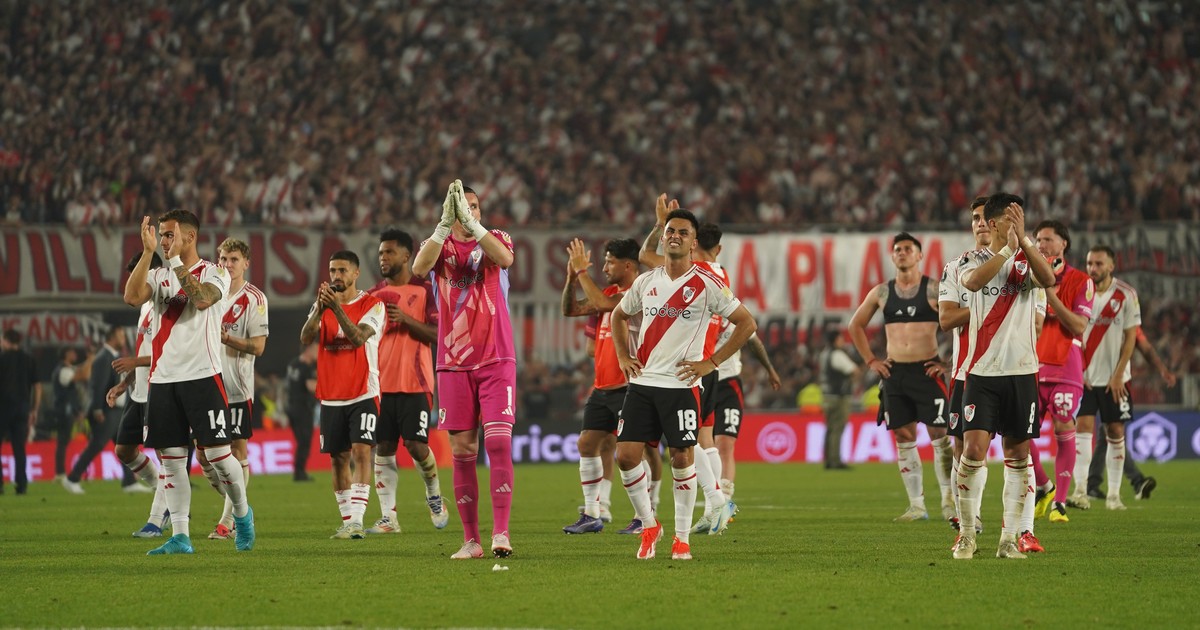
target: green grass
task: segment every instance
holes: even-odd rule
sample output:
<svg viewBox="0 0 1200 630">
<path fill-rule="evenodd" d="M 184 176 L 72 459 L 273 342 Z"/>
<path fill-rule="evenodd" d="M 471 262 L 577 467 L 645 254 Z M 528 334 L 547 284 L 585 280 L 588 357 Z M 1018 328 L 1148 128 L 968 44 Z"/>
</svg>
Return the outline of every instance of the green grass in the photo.
<svg viewBox="0 0 1200 630">
<path fill-rule="evenodd" d="M 456 517 L 445 531 L 434 531 L 424 513 L 420 485 L 410 470 L 402 472 L 401 535 L 355 541 L 328 540 L 339 520 L 326 475 L 313 484 L 296 484 L 284 476 L 254 478 L 250 489 L 260 537 L 253 553 L 235 553 L 232 542 L 204 538 L 219 509 L 218 498 L 199 477 L 193 500 L 193 556 L 148 557 L 143 554 L 159 542 L 130 538 L 148 511 L 149 495 L 124 495 L 114 482 L 84 484 L 89 493 L 74 497 L 55 484 L 33 484 L 27 496 L 0 495 L 0 627 L 158 626 L 298 626 L 672 628 L 970 626 L 993 627 L 1196 627 L 1195 596 L 1200 569 L 1196 516 L 1200 513 L 1200 461 L 1145 466 L 1161 483 L 1152 501 L 1134 501 L 1126 488 L 1127 512 L 1072 511 L 1069 525 L 1039 524 L 1039 534 L 1049 551 L 1022 562 L 994 559 L 999 524 L 1001 472 L 994 464 L 983 513 L 988 529 L 981 537 L 981 553 L 970 563 L 950 559 L 951 530 L 943 522 L 892 523 L 907 504 L 894 465 L 864 465 L 844 473 L 826 473 L 817 466 L 740 465 L 737 489 L 741 512 L 724 537 L 693 536 L 693 562 L 671 562 L 666 539 L 654 561 L 636 561 L 636 538 L 614 534 L 632 514 L 618 483 L 614 493 L 615 523 L 603 534 L 569 537 L 561 533 L 579 504 L 577 468 L 566 465 L 518 465 L 512 532 L 515 556 L 503 562 L 511 570 L 494 573 L 495 560 L 450 561 L 462 540 Z M 671 492 L 663 488 L 663 521 L 670 530 Z M 936 496 L 931 470 L 926 466 L 927 496 Z M 490 531 L 490 509 L 484 501 L 484 532 Z M 379 508 L 373 501 L 367 516 L 373 522 Z M 444 470 L 443 487 L 450 490 L 449 470 Z"/>
</svg>

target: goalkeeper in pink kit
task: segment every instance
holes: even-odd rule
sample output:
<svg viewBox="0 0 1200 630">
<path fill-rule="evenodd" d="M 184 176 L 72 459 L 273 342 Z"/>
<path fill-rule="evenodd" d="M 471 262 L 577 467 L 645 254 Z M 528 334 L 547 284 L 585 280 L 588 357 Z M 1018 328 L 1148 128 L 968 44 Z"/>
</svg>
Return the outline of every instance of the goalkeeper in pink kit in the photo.
<svg viewBox="0 0 1200 630">
<path fill-rule="evenodd" d="M 452 559 L 483 558 L 478 514 L 479 488 L 476 468 L 480 427 L 490 469 L 490 488 L 493 510 L 492 554 L 500 559 L 513 554 L 508 526 L 513 491 L 512 430 L 515 419 L 516 360 L 508 298 L 510 284 L 508 270 L 514 260 L 512 239 L 502 230 L 488 230 L 479 223 L 481 214 L 478 196 L 456 179 L 448 191 L 440 221 L 433 235 L 423 243 L 411 267 L 417 277 L 432 272 L 439 318 L 436 351 L 437 392 L 441 409 L 440 427 L 449 433 L 453 458 L 453 485 L 458 512 L 464 528 L 464 544 Z"/>
</svg>

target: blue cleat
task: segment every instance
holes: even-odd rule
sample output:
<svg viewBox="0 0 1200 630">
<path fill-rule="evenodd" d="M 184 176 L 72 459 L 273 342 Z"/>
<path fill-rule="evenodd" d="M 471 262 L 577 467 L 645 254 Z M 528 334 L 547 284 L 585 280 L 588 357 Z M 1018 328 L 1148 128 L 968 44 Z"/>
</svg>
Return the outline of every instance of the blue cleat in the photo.
<svg viewBox="0 0 1200 630">
<path fill-rule="evenodd" d="M 626 527 L 618 532 L 618 534 L 635 535 L 640 535 L 644 529 L 640 519 L 634 518 Z"/>
<path fill-rule="evenodd" d="M 190 537 L 184 534 L 175 534 L 170 538 L 160 547 L 147 552 L 147 555 L 189 554 L 194 553 Z"/>
<path fill-rule="evenodd" d="M 731 500 L 729 500 L 714 512 L 711 519 L 711 528 L 708 535 L 720 535 L 726 530 L 730 521 L 737 512 L 737 505 Z"/>
<path fill-rule="evenodd" d="M 604 529 L 604 523 L 600 518 L 592 517 L 582 513 L 576 523 L 564 527 L 563 531 L 568 534 L 599 533 Z"/>
<path fill-rule="evenodd" d="M 146 523 L 141 529 L 132 533 L 132 536 L 138 538 L 148 538 L 161 537 L 163 534 L 162 529 L 158 526 L 151 523 Z"/>
<path fill-rule="evenodd" d="M 234 517 L 235 525 L 235 546 L 238 551 L 248 551 L 253 549 L 256 537 L 253 518 L 254 514 L 252 509 L 248 508 L 246 516 L 240 517 Z"/>
</svg>

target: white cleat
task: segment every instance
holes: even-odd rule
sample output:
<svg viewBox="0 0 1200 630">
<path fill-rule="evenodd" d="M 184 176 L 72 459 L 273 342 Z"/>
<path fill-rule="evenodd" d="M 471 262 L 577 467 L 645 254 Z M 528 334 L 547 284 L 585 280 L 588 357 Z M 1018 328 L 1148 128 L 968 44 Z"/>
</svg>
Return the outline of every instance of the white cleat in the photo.
<svg viewBox="0 0 1200 630">
<path fill-rule="evenodd" d="M 960 535 L 958 540 L 953 549 L 953 558 L 959 560 L 967 560 L 972 559 L 977 548 L 975 536 L 970 536 Z"/>
<path fill-rule="evenodd" d="M 401 533 L 401 526 L 389 517 L 383 517 L 376 522 L 374 526 L 365 530 L 365 534 L 396 534 Z"/>
<path fill-rule="evenodd" d="M 928 512 L 924 507 L 910 506 L 902 515 L 894 519 L 895 522 L 911 522 L 919 520 L 928 520 Z"/>
<path fill-rule="evenodd" d="M 690 533 L 706 533 L 712 530 L 712 522 L 710 514 L 705 514 L 697 520 L 690 531 Z"/>
<path fill-rule="evenodd" d="M 1121 500 L 1119 496 L 1109 495 L 1106 499 L 1105 505 L 1108 510 L 1119 511 L 1127 509 Z"/>
<path fill-rule="evenodd" d="M 443 529 L 448 525 L 449 519 L 449 513 L 440 494 L 431 497 L 427 497 L 427 505 L 430 510 L 430 515 L 431 521 L 436 529 Z"/>
<path fill-rule="evenodd" d="M 1003 540 L 1000 543 L 996 553 L 996 558 L 1019 559 L 1027 559 L 1026 555 L 1018 550 L 1017 544 L 1015 540 Z"/>
<path fill-rule="evenodd" d="M 70 481 L 67 477 L 63 477 L 61 482 L 63 487 L 71 494 L 81 495 L 85 493 L 85 492 L 81 485 L 77 482 Z"/>
<path fill-rule="evenodd" d="M 451 555 L 450 558 L 455 560 L 476 559 L 480 559 L 484 556 L 482 546 L 473 539 L 464 543 L 458 552 Z"/>
<path fill-rule="evenodd" d="M 1086 493 L 1082 492 L 1076 492 L 1068 497 L 1067 502 L 1068 507 L 1081 510 L 1086 510 L 1090 509 L 1090 500 Z"/>
<path fill-rule="evenodd" d="M 506 534 L 495 534 L 492 538 L 491 550 L 494 557 L 499 558 L 509 558 L 513 553 L 512 547 L 509 538 Z"/>
</svg>

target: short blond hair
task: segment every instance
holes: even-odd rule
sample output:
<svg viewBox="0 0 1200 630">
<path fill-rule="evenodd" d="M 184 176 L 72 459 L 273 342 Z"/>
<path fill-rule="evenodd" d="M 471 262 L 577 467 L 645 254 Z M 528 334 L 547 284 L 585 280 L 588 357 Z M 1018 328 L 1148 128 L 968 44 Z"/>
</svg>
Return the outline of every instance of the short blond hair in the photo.
<svg viewBox="0 0 1200 630">
<path fill-rule="evenodd" d="M 232 238 L 227 238 L 219 245 L 219 251 L 226 252 L 236 251 L 239 252 L 248 260 L 250 259 L 250 252 L 248 244 L 240 239 Z"/>
</svg>

